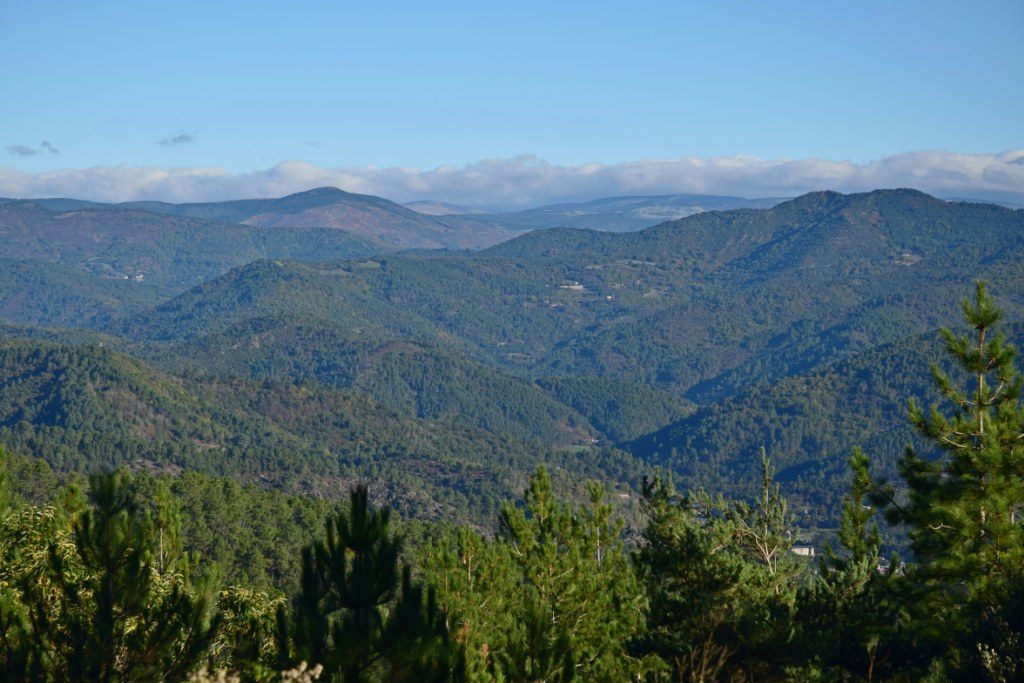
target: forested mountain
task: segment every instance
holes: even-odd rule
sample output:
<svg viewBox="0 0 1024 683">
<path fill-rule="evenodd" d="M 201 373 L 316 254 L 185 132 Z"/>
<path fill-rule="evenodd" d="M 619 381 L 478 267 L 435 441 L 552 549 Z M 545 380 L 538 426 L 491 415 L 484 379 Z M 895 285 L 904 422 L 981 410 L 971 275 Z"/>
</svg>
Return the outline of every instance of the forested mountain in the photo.
<svg viewBox="0 0 1024 683">
<path fill-rule="evenodd" d="M 583 416 L 527 382 L 453 352 L 415 342 L 374 340 L 353 333 L 348 328 L 320 320 L 291 316 L 250 319 L 225 330 L 182 343 L 154 347 L 153 361 L 173 369 L 199 370 L 220 375 L 257 379 L 272 377 L 303 383 L 311 382 L 359 392 L 404 415 L 435 420 L 449 420 L 491 431 L 556 445 L 592 442 L 596 434 Z"/>
<path fill-rule="evenodd" d="M 1020 381 L 996 328 L 1024 343 L 1024 211 L 942 201 L 908 189 L 850 195 L 815 193 L 765 209 L 713 210 L 626 234 L 566 228 L 536 231 L 478 252 L 381 251 L 379 243 L 333 241 L 344 230 L 232 223 L 259 208 L 268 224 L 335 206 L 332 192 L 268 204 L 185 207 L 202 217 L 157 214 L 140 208 L 11 202 L 0 206 L 7 245 L 0 285 L 0 448 L 0 529 L 0 666 L 19 673 L 59 664 L 70 678 L 85 657 L 115 668 L 141 640 L 124 637 L 121 654 L 97 655 L 73 635 L 94 633 L 114 602 L 147 639 L 136 654 L 149 663 L 154 648 L 194 669 L 202 658 L 264 681 L 303 661 L 326 662 L 336 673 L 357 655 L 318 643 L 327 630 L 371 604 L 381 627 L 361 630 L 363 662 L 434 679 L 551 679 L 618 680 L 660 672 L 681 679 L 831 680 L 922 677 L 939 665 L 969 681 L 980 671 L 1015 672 L 1019 586 L 1002 557 L 1024 558 L 1019 521 Z M 929 364 L 969 370 L 970 394 L 957 395 L 963 376 L 945 383 L 952 417 L 907 408 L 908 398 L 926 406 L 939 397 Z M 964 309 L 971 337 L 942 339 L 936 328 L 957 323 L 956 305 L 976 279 L 987 280 L 1006 313 L 1001 321 L 983 285 Z M 215 577 L 192 552 L 219 560 L 229 583 L 214 593 Z M 815 544 L 817 563 L 791 552 L 795 541 Z M 389 511 L 397 513 L 409 543 L 391 533 Z M 376 581 L 352 584 L 364 565 Z M 129 558 L 115 567 L 95 558 Z"/>
<path fill-rule="evenodd" d="M 119 678 L 176 679 L 225 680 L 233 670 L 258 679 L 315 680 L 326 670 L 329 679 L 414 680 L 751 680 L 1017 680 L 1024 660 L 1022 606 L 1024 535 L 1018 516 L 1024 484 L 1018 471 L 1024 447 L 1021 377 L 1001 329 L 1001 313 L 981 282 L 963 307 L 968 334 L 944 331 L 946 368 L 931 373 L 947 404 L 926 412 L 912 402 L 909 416 L 924 446 L 940 452 L 924 459 L 910 449 L 899 459 L 900 490 L 873 471 L 871 458 L 854 448 L 837 531 L 813 563 L 796 540 L 810 511 L 793 516 L 763 450 L 752 495 L 743 495 L 743 472 L 734 472 L 736 500 L 691 489 L 681 493 L 663 476 L 644 481 L 634 548 L 623 537 L 624 523 L 601 484 L 591 481 L 583 504 L 558 496 L 547 468 L 538 465 L 520 501 L 504 501 L 492 536 L 465 526 L 395 531 L 388 508 L 375 507 L 366 486 L 351 487 L 348 503 L 329 512 L 308 497 L 283 496 L 192 473 L 169 477 L 121 471 L 90 476 L 85 497 L 35 461 L 0 452 L 0 622 L 0 666 L 18 679 L 114 670 Z M 24 402 L 36 423 L 68 426 L 77 406 L 109 401 L 110 379 L 136 393 L 116 405 L 140 403 L 130 376 L 139 364 L 94 350 L 15 342 L 1 356 L 16 376 L 0 404 Z M 915 340 L 897 349 L 880 348 L 803 378 L 846 401 L 880 397 L 883 414 L 895 385 L 877 371 L 896 375 L 911 395 L 927 343 Z M 306 424 L 321 434 L 343 411 L 305 413 L 306 387 L 244 396 L 270 418 Z M 805 417 L 783 387 L 765 420 L 792 425 Z M 882 555 L 884 534 L 902 533 L 911 561 Z M 217 584 L 220 572 L 197 554 L 199 550 L 223 560 L 231 584 Z M 205 384 L 224 405 L 236 406 L 217 382 Z M 128 413 L 127 425 L 162 425 L 153 409 L 144 424 Z M 324 519 L 325 535 L 311 538 L 309 526 Z M 814 410 L 825 417 L 837 414 L 827 400 Z M 405 545 L 410 530 L 427 544 Z"/>
<path fill-rule="evenodd" d="M 327 227 L 337 229 L 397 247 L 434 248 L 477 248 L 494 244 L 512 237 L 515 233 L 496 223 L 463 216 L 434 216 L 420 213 L 380 197 L 353 193 L 330 187 L 323 187 L 274 199 L 254 199 L 208 203 L 172 204 L 157 202 L 134 202 L 127 205 L 158 213 L 259 226 L 296 228 Z"/>
<path fill-rule="evenodd" d="M 765 211 L 709 212 L 630 235 L 613 236 L 565 231 L 536 232 L 493 248 L 486 253 L 564 269 L 565 276 L 606 302 L 611 311 L 553 348 L 541 362 L 564 372 L 630 377 L 682 388 L 693 398 L 732 390 L 764 374 L 786 374 L 911 333 L 931 329 L 955 316 L 955 302 L 947 295 L 951 287 L 962 291 L 974 277 L 991 280 L 1012 316 L 1021 314 L 1024 213 L 986 205 L 949 204 L 913 191 L 880 191 L 861 195 L 811 194 Z"/>
<path fill-rule="evenodd" d="M 0 319 L 7 323 L 55 326 L 97 326 L 110 323 L 114 319 L 154 306 L 162 300 L 159 288 L 151 284 L 132 280 L 107 278 L 74 268 L 39 259 L 12 259 L 0 258 Z"/>
<path fill-rule="evenodd" d="M 593 444 L 626 446 L 649 466 L 667 466 L 689 484 L 750 493 L 761 444 L 777 458 L 784 487 L 815 512 L 808 525 L 834 522 L 843 460 L 855 442 L 885 452 L 882 463 L 889 467 L 902 446 L 902 399 L 917 392 L 927 373 L 901 355 L 931 346 L 906 342 L 955 318 L 958 295 L 976 278 L 986 279 L 1013 321 L 1024 309 L 1024 212 L 987 205 L 945 202 L 908 189 L 859 194 L 814 193 L 764 209 L 705 212 L 636 232 L 618 233 L 572 229 L 539 230 L 479 252 L 401 252 L 323 262 L 326 252 L 312 244 L 318 260 L 256 259 L 155 305 L 150 279 L 108 282 L 137 289 L 110 302 L 99 274 L 76 275 L 89 285 L 45 286 L 52 305 L 26 296 L 33 286 L 15 274 L 27 264 L 12 265 L 10 282 L 27 284 L 8 299 L 8 322 L 94 326 L 98 335 L 8 328 L 8 334 L 77 343 L 91 338 L 161 369 L 153 378 L 187 376 L 188 393 L 217 405 L 242 406 L 240 396 L 269 380 L 273 386 L 305 385 L 316 397 L 343 395 L 393 415 L 384 432 L 416 431 L 426 424 L 489 443 L 482 461 L 499 463 L 497 442 L 530 454 L 508 460 L 528 466 L 553 447 L 595 458 Z M 206 219 L 248 220 L 256 209 L 282 217 L 335 205 L 336 192 L 327 190 L 275 200 L 161 208 L 201 217 L 161 216 L 134 207 L 51 210 L 16 202 L 1 208 L 94 232 L 105 214 L 126 234 L 138 215 L 154 240 L 161 220 L 177 221 L 193 239 L 208 228 L 229 242 L 247 229 L 286 234 L 299 228 L 210 223 Z M 267 439 L 245 437 L 232 453 L 261 452 L 254 444 L 282 443 L 307 454 L 323 447 L 306 433 L 272 420 Z M 51 226 L 38 240 L 56 239 L 86 265 L 86 250 L 72 239 L 81 233 Z M 224 457 L 186 446 L 187 454 L 160 457 L 210 468 Z M 330 476 L 365 477 L 371 462 L 349 460 Z M 114 232 L 104 248 L 125 253 L 146 246 Z M 411 490 L 457 487 L 458 476 L 438 477 L 433 485 L 407 478 Z M 918 384 L 893 384 L 889 364 L 903 363 Z M 210 245 L 213 255 L 193 270 L 225 268 L 229 259 Z M 394 482 L 407 461 L 389 454 L 372 462 L 389 461 Z M 595 468 L 607 474 L 623 456 L 607 453 Z M 378 420 L 372 410 L 351 418 L 354 430 Z M 283 486 L 288 468 L 281 463 L 266 483 Z M 231 258 L 248 258 L 235 242 Z M 493 501 L 498 485 L 478 495 Z"/>
<path fill-rule="evenodd" d="M 329 264 L 258 262 L 200 286 L 163 305 L 107 329 L 130 337 L 156 340 L 189 339 L 224 330 L 249 318 L 291 313 L 340 324 L 359 336 L 413 340 L 446 346 L 527 376 L 595 376 L 647 383 L 701 399 L 726 395 L 761 375 L 784 376 L 937 326 L 954 315 L 956 306 L 948 291 L 962 289 L 976 278 L 988 279 L 1011 316 L 1024 311 L 1024 213 L 992 206 L 947 203 L 914 191 L 880 191 L 861 195 L 811 194 L 770 209 L 704 213 L 636 233 L 618 234 L 569 230 L 538 231 L 475 254 L 401 254 Z"/>
<path fill-rule="evenodd" d="M 768 208 L 784 200 L 771 198 L 759 199 L 746 199 L 738 197 L 710 195 L 671 194 L 673 195 L 609 197 L 584 202 L 566 203 L 539 207 L 513 212 L 488 214 L 478 211 L 472 213 L 473 217 L 492 222 L 520 231 L 561 227 L 626 232 L 640 230 L 670 220 L 678 219 L 706 211 L 746 208 Z M 407 204 L 411 208 L 422 209 Z"/>
<path fill-rule="evenodd" d="M 596 429 L 613 442 L 619 443 L 647 433 L 652 429 L 652 425 L 663 425 L 694 410 L 692 403 L 672 392 L 636 382 L 595 377 L 571 377 L 540 377 L 534 383 L 586 417 Z"/>
<path fill-rule="evenodd" d="M 639 471 L 627 454 L 591 451 L 558 454 L 532 441 L 463 426 L 449 420 L 425 420 L 401 416 L 362 395 L 325 388 L 267 381 L 259 383 L 168 375 L 146 367 L 135 360 L 105 348 L 12 340 L 0 343 L 0 442 L 15 452 L 39 456 L 61 470 L 91 471 L 122 465 L 164 471 L 196 470 L 296 492 L 337 498 L 351 483 L 372 475 L 379 499 L 416 518 L 481 521 L 494 512 L 498 501 L 522 485 L 525 476 L 538 462 L 553 461 L 602 479 L 635 481 Z"/>
<path fill-rule="evenodd" d="M 185 217 L 169 216 L 136 209 L 104 205 L 65 210 L 50 210 L 32 202 L 15 202 L 0 205 L 0 237 L 3 241 L 3 258 L 46 260 L 112 280 L 137 280 L 154 285 L 162 295 L 169 296 L 255 259 L 271 257 L 309 259 L 329 259 L 377 253 L 385 247 L 379 242 L 324 227 L 295 228 L 287 230 L 232 224 Z"/>
<path fill-rule="evenodd" d="M 719 402 L 703 405 L 690 415 L 629 444 L 628 449 L 644 461 L 676 471 L 683 485 L 709 487 L 720 491 L 755 491 L 761 447 L 769 453 L 778 468 L 778 478 L 795 501 L 810 509 L 816 523 L 836 517 L 847 475 L 845 460 L 857 445 L 870 455 L 879 474 L 895 479 L 896 463 L 907 445 L 923 446 L 908 418 L 908 401 L 912 399 L 925 407 L 941 401 L 929 368 L 934 362 L 946 369 L 944 342 L 935 331 L 865 351 L 806 373 L 775 381 L 760 381 Z M 1009 341 L 1019 348 L 1024 344 L 1024 324 L 1012 327 Z"/>
</svg>

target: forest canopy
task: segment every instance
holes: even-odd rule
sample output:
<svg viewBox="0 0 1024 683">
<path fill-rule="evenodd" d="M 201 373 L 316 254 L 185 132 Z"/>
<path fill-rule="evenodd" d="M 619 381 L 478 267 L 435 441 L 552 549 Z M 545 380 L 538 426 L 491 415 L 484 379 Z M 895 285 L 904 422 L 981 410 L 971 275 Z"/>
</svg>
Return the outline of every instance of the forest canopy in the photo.
<svg viewBox="0 0 1024 683">
<path fill-rule="evenodd" d="M 631 537 L 602 484 L 592 481 L 583 497 L 567 500 L 556 494 L 548 468 L 538 465 L 521 499 L 506 501 L 490 528 L 397 523 L 388 507 L 374 504 L 365 485 L 355 486 L 342 504 L 251 489 L 214 476 L 116 471 L 69 479 L 21 456 L 5 456 L 0 525 L 0 662 L 7 680 L 195 680 L 218 675 L 260 680 L 302 677 L 325 680 L 1018 680 L 1024 673 L 1024 409 L 1019 400 L 1024 383 L 1001 325 L 1001 312 L 982 283 L 962 306 L 968 333 L 941 332 L 954 373 L 935 365 L 931 378 L 945 401 L 927 409 L 912 401 L 908 420 L 940 456 L 925 460 L 911 447 L 900 459 L 895 479 L 874 474 L 871 455 L 851 445 L 846 494 L 834 538 L 813 559 L 801 553 L 793 514 L 776 480 L 770 453 L 762 453 L 759 482 L 752 498 L 731 500 L 699 489 L 679 491 L 667 473 L 644 479 L 639 520 Z M 908 540 L 905 555 L 883 555 L 882 532 L 900 528 Z"/>
</svg>

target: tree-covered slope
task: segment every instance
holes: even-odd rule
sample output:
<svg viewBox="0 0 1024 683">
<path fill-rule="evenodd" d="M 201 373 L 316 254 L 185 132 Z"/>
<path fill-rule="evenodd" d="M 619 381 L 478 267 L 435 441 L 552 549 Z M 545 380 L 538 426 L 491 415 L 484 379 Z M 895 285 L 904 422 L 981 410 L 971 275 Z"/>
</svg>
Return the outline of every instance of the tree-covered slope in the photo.
<svg viewBox="0 0 1024 683">
<path fill-rule="evenodd" d="M 584 416 L 596 429 L 613 442 L 619 443 L 640 437 L 663 425 L 673 422 L 695 410 L 692 403 L 670 392 L 636 382 L 595 377 L 542 377 L 534 383 L 566 405 L 570 406 Z"/>
<path fill-rule="evenodd" d="M 389 267 L 390 261 L 379 257 L 335 264 L 320 264 L 292 261 L 260 260 L 234 270 L 221 277 L 198 286 L 151 310 L 124 320 L 109 327 L 109 331 L 133 338 L 155 341 L 187 340 L 219 332 L 252 318 L 274 316 L 297 316 L 328 321 L 346 328 L 354 335 L 379 336 L 393 334 L 410 337 L 429 337 L 439 335 L 436 325 L 418 311 L 391 304 L 369 287 L 364 272 L 376 272 Z"/>
<path fill-rule="evenodd" d="M 541 246 L 542 235 L 526 236 L 523 253 L 562 265 L 576 261 L 581 285 L 600 295 L 606 292 L 628 307 L 621 315 L 600 320 L 584 334 L 571 337 L 550 353 L 545 363 L 568 373 L 636 378 L 685 389 L 694 399 L 719 387 L 720 377 L 736 370 L 747 380 L 777 368 L 796 371 L 942 324 L 956 316 L 956 302 L 949 292 L 965 291 L 976 277 L 990 280 L 1012 315 L 1024 312 L 1024 213 L 987 205 L 950 204 L 913 191 L 882 191 L 861 195 L 817 193 L 763 211 L 710 212 L 613 240 L 602 238 L 597 242 L 604 260 L 591 259 L 578 234 L 566 235 L 568 245 L 558 248 L 558 230 Z M 494 250 L 506 254 L 518 249 L 515 240 Z M 744 383 L 732 381 L 729 391 Z"/>
<path fill-rule="evenodd" d="M 987 205 L 948 203 L 908 189 L 853 195 L 817 192 L 769 209 L 703 213 L 636 233 L 618 234 L 573 230 L 535 232 L 477 254 L 395 254 L 372 259 L 318 265 L 260 261 L 202 286 L 109 330 L 135 338 L 159 340 L 202 337 L 252 318 L 294 313 L 335 324 L 374 338 L 410 340 L 449 348 L 530 378 L 545 376 L 594 376 L 654 385 L 701 400 L 725 395 L 762 373 L 779 377 L 939 326 L 956 315 L 954 291 L 963 291 L 976 278 L 987 279 L 1011 316 L 1024 310 L 1024 212 Z"/>
<path fill-rule="evenodd" d="M 182 291 L 200 282 L 220 275 L 232 268 L 260 258 L 295 258 L 316 260 L 364 255 L 386 250 L 382 243 L 328 228 L 316 227 L 279 230 L 265 227 L 237 225 L 107 205 L 92 206 L 62 211 L 49 210 L 29 201 L 0 205 L 0 256 L 12 259 L 35 259 L 55 262 L 113 280 L 139 279 L 156 286 L 165 295 Z"/>
<path fill-rule="evenodd" d="M 247 585 L 259 590 L 291 589 L 298 585 L 301 572 L 301 549 L 321 532 L 326 518 L 337 502 L 317 497 L 268 489 L 252 483 L 242 483 L 232 478 L 207 475 L 196 472 L 167 473 L 136 469 L 133 473 L 132 489 L 151 509 L 167 502 L 167 492 L 178 510 L 182 543 L 189 552 L 198 553 L 204 562 L 217 563 L 224 585 Z M 87 478 L 76 471 L 56 471 L 38 457 L 0 450 L 0 466 L 5 472 L 4 493 L 17 504 L 41 506 L 75 500 L 65 487 L 74 486 L 80 492 L 89 488 Z"/>
<path fill-rule="evenodd" d="M 514 232 L 497 223 L 464 216 L 434 216 L 420 213 L 380 197 L 347 192 L 334 187 L 323 187 L 278 198 L 237 200 L 221 202 L 174 204 L 155 202 L 139 202 L 129 205 L 164 214 L 279 228 L 296 228 L 325 227 L 375 240 L 385 244 L 406 248 L 479 248 L 497 243 L 514 236 Z"/>
<path fill-rule="evenodd" d="M 758 486 L 759 450 L 764 447 L 779 470 L 779 479 L 795 499 L 820 520 L 836 515 L 847 480 L 846 459 L 855 446 L 862 446 L 882 475 L 895 478 L 895 464 L 907 444 L 921 445 L 908 418 L 907 404 L 912 398 L 925 407 L 940 400 L 930 370 L 931 363 L 945 364 L 945 345 L 935 331 L 881 346 L 803 374 L 775 381 L 760 381 L 722 401 L 702 406 L 690 415 L 631 443 L 628 448 L 644 461 L 673 470 L 686 484 L 704 486 L 733 495 L 741 491 L 750 494 Z M 1024 325 L 1011 326 L 1010 339 L 1019 347 L 1024 341 Z"/>
<path fill-rule="evenodd" d="M 125 464 L 165 471 L 193 470 L 228 476 L 274 488 L 333 497 L 344 493 L 351 483 L 371 477 L 378 482 L 380 496 L 406 515 L 471 519 L 492 513 L 501 497 L 520 487 L 524 477 L 539 461 L 552 460 L 605 479 L 634 480 L 638 471 L 625 454 L 556 454 L 533 443 L 453 423 L 404 417 L 361 395 L 282 382 L 218 381 L 208 376 L 186 378 L 155 371 L 130 358 L 105 348 L 10 340 L 0 343 L 0 443 L 18 452 L 35 455 L 62 469 L 88 471 Z"/>
<path fill-rule="evenodd" d="M 451 429 L 461 440 L 436 452 L 484 453 L 475 461 L 485 468 L 549 457 L 527 442 L 579 447 L 586 457 L 598 458 L 587 443 L 630 442 L 634 453 L 703 485 L 742 490 L 761 444 L 768 447 L 798 499 L 827 517 L 838 490 L 844 456 L 855 443 L 886 451 L 888 464 L 899 450 L 904 398 L 928 390 L 921 355 L 906 339 L 956 319 L 956 301 L 976 277 L 987 280 L 1012 321 L 1024 311 L 1024 213 L 994 206 L 945 202 L 907 189 L 852 195 L 814 193 L 766 210 L 711 211 L 632 234 L 555 230 L 533 233 L 479 253 L 405 252 L 323 263 L 264 259 L 242 266 L 153 308 L 104 325 L 110 343 L 172 373 L 185 374 L 186 394 L 216 404 L 188 412 L 183 405 L 153 413 L 183 415 L 185 435 L 215 409 L 243 416 L 213 422 L 197 439 L 224 447 L 205 450 L 181 437 L 151 443 L 169 444 L 157 461 L 219 471 L 269 472 L 275 485 L 299 485 L 286 472 L 318 472 L 304 484 L 317 489 L 370 463 L 387 469 L 389 481 L 435 480 L 445 490 L 458 489 L 470 466 L 458 455 L 449 470 L 428 472 L 401 452 L 408 432 Z M 240 400 L 268 380 L 268 387 L 304 383 L 322 413 L 346 409 L 327 402 L 336 394 L 375 408 L 349 422 L 363 430 L 381 412 L 392 416 L 372 443 L 388 457 L 323 456 L 349 447 L 325 446 L 308 423 L 283 424 Z M 110 433 L 132 434 L 132 417 L 120 412 L 109 424 Z M 580 467 L 606 472 L 619 467 L 605 456 Z M 895 375 L 917 377 L 902 385 L 877 385 Z M 296 470 L 280 452 L 304 452 Z M 500 490 L 498 473 L 480 491 Z M 505 457 L 499 444 L 511 444 L 516 455 Z M 234 434 L 236 424 L 262 426 Z M 159 372 L 147 387 L 162 387 Z"/>
<path fill-rule="evenodd" d="M 444 420 L 554 445 L 594 441 L 596 434 L 584 417 L 535 386 L 459 354 L 415 342 L 374 340 L 332 323 L 294 316 L 254 318 L 210 335 L 179 344 L 154 347 L 153 360 L 169 368 L 200 370 L 221 375 L 256 379 L 281 378 L 300 383 L 314 382 L 363 394 L 400 414 L 433 420 Z"/>
<path fill-rule="evenodd" d="M 158 289 L 150 284 L 128 280 L 106 278 L 74 268 L 43 260 L 21 260 L 0 258 L 0 321 L 8 324 L 59 326 L 100 326 L 122 316 L 138 312 L 155 305 L 161 300 Z"/>
</svg>

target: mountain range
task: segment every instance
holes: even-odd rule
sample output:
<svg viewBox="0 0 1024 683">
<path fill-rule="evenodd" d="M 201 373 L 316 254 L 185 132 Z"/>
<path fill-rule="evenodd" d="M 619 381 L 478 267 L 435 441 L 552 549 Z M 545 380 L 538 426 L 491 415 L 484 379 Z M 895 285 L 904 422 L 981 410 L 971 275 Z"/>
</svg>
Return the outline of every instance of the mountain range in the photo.
<svg viewBox="0 0 1024 683">
<path fill-rule="evenodd" d="M 681 391 L 691 398 L 730 392 L 745 381 L 733 373 L 756 374 L 765 362 L 785 374 L 936 327 L 955 318 L 957 301 L 948 295 L 980 276 L 989 280 L 1015 316 L 1024 304 L 1018 283 L 1024 281 L 1022 213 L 988 205 L 950 204 L 913 191 L 888 191 L 859 195 L 811 194 L 770 209 L 704 213 L 639 232 L 621 234 L 564 229 L 537 231 L 477 253 L 418 252 L 326 263 L 257 260 L 145 312 L 122 319 L 106 330 L 113 334 L 156 341 L 192 340 L 256 317 L 293 315 L 340 324 L 355 338 L 403 338 L 448 348 L 519 374 L 615 377 Z"/>
<path fill-rule="evenodd" d="M 514 230 L 523 231 L 559 227 L 564 227 L 625 232 L 640 230 L 666 221 L 678 219 L 707 211 L 747 208 L 769 208 L 784 200 L 779 198 L 747 199 L 738 197 L 709 195 L 673 194 L 656 196 L 622 196 L 602 198 L 581 202 L 558 204 L 505 213 L 474 213 L 473 218 L 490 221 Z"/>
<path fill-rule="evenodd" d="M 986 204 L 944 201 L 912 190 L 883 190 L 862 194 L 814 193 L 761 208 L 704 211 L 637 231 L 617 232 L 570 228 L 535 230 L 478 251 L 380 249 L 338 228 L 280 223 L 325 207 L 323 196 L 201 205 L 70 206 L 17 202 L 0 206 L 0 230 L 5 231 L 2 333 L 20 354 L 5 370 L 5 382 L 29 382 L 45 373 L 30 361 L 40 355 L 62 359 L 85 347 L 132 369 L 137 385 L 184 387 L 202 409 L 177 408 L 167 438 L 187 449 L 191 433 L 206 443 L 202 416 L 224 406 L 250 406 L 276 391 L 318 397 L 299 413 L 333 414 L 344 399 L 370 407 L 344 418 L 353 430 L 369 430 L 375 437 L 311 439 L 306 430 L 288 442 L 304 484 L 331 496 L 323 482 L 387 472 L 388 490 L 410 510 L 438 499 L 451 509 L 482 511 L 521 482 L 524 470 L 545 459 L 623 486 L 635 485 L 645 468 L 666 467 L 685 484 L 744 493 L 752 490 L 761 445 L 777 460 L 782 482 L 812 526 L 827 526 L 835 515 L 849 449 L 861 442 L 877 454 L 880 469 L 890 473 L 903 442 L 914 439 L 904 421 L 903 401 L 913 395 L 929 401 L 927 364 L 942 355 L 934 329 L 958 321 L 958 303 L 978 278 L 987 280 L 1011 322 L 1024 320 L 1024 212 Z M 56 431 L 42 416 L 56 413 L 102 384 L 91 371 L 41 398 L 9 392 L 6 443 L 21 449 Z M 248 477 L 270 468 L 266 486 L 296 486 L 292 465 L 276 454 L 273 467 L 245 459 L 262 448 L 256 436 L 240 441 L 229 467 L 214 449 L 201 457 L 170 448 L 144 458 Z M 401 444 L 404 434 L 426 429 L 461 434 L 468 460 L 421 439 L 424 457 L 462 463 L 445 475 L 382 449 L 380 457 L 360 459 L 358 443 Z M 63 466 L 84 467 L 91 443 L 124 442 L 134 423 L 122 416 L 76 427 L 44 456 Z M 216 443 L 242 422 L 269 436 L 284 428 L 236 414 L 220 419 Z M 488 487 L 468 489 L 464 467 L 484 467 Z M 117 410 L 139 402 L 138 391 L 111 390 L 103 398 L 129 397 Z M 338 251 L 308 245 L 314 233 Z M 159 409 L 138 409 L 162 425 Z M 190 245 L 204 240 L 205 260 Z M 16 344 L 43 345 L 31 352 Z"/>
<path fill-rule="evenodd" d="M 275 199 L 255 199 L 207 203 L 170 204 L 159 202 L 134 202 L 127 205 L 156 213 L 275 228 L 333 228 L 374 240 L 394 248 L 478 248 L 509 239 L 514 234 L 502 226 L 470 217 L 427 215 L 379 197 L 346 192 L 336 188 L 323 187 Z"/>
</svg>

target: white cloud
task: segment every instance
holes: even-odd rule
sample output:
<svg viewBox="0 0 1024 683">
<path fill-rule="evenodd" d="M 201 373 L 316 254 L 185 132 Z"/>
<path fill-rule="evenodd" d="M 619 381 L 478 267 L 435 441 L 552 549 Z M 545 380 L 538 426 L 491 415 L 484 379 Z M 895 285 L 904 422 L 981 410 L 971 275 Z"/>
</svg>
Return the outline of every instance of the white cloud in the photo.
<svg viewBox="0 0 1024 683">
<path fill-rule="evenodd" d="M 879 188 L 911 187 L 943 197 L 973 198 L 1024 204 L 1024 149 L 992 154 L 961 154 L 937 150 L 901 153 L 865 163 L 818 159 L 770 160 L 744 156 L 731 157 L 655 159 L 611 164 L 554 165 L 534 156 L 483 160 L 463 166 L 442 166 L 432 169 L 369 166 L 326 168 L 302 161 L 285 161 L 265 170 L 237 174 L 213 167 L 173 168 L 117 166 L 30 173 L 0 168 L 0 196 L 29 197 L 65 196 L 103 201 L 154 199 L 177 202 L 280 196 L 321 186 L 336 186 L 348 191 L 377 195 L 400 201 L 430 199 L 468 206 L 513 208 L 617 195 L 687 193 L 739 195 L 747 197 L 790 196 L 814 190 L 863 191 Z"/>
</svg>

